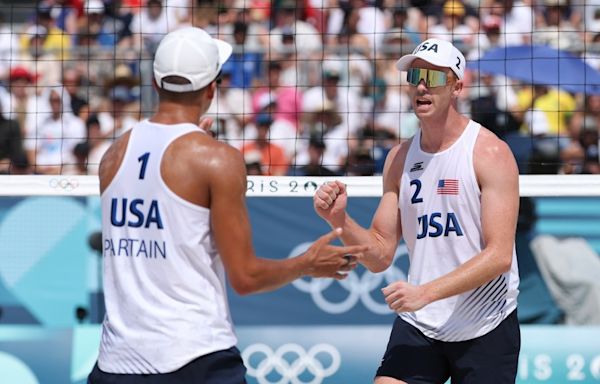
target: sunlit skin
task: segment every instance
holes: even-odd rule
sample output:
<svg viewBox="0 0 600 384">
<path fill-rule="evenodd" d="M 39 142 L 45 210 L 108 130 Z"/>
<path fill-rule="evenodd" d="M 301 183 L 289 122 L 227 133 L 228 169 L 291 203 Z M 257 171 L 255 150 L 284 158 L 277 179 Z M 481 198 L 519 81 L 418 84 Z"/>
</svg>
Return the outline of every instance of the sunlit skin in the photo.
<svg viewBox="0 0 600 384">
<path fill-rule="evenodd" d="M 416 86 L 409 86 L 409 95 L 413 109 L 420 121 L 422 132 L 422 149 L 428 152 L 434 152 L 445 149 L 459 137 L 468 122 L 467 118 L 458 113 L 456 106 L 457 99 L 463 87 L 463 82 L 456 77 L 452 70 L 446 67 L 439 67 L 431 64 L 421 59 L 416 59 L 411 63 L 411 68 L 417 68 L 438 70 L 446 73 L 448 78 L 446 86 L 428 88 L 423 80 Z"/>
</svg>

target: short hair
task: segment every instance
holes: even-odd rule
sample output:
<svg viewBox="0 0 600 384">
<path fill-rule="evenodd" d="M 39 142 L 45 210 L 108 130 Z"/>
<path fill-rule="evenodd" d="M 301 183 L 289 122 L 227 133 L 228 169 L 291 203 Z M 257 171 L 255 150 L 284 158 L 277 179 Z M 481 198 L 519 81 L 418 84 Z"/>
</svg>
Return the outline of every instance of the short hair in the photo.
<svg viewBox="0 0 600 384">
<path fill-rule="evenodd" d="M 163 100 L 168 100 L 180 102 L 180 101 L 189 100 L 190 98 L 194 98 L 205 90 L 212 82 L 205 87 L 201 89 L 193 91 L 185 92 L 175 92 L 163 89 L 160 84 L 157 84 L 159 98 Z M 180 85 L 190 84 L 189 80 L 179 76 L 166 76 L 161 80 L 168 83 Z"/>
</svg>

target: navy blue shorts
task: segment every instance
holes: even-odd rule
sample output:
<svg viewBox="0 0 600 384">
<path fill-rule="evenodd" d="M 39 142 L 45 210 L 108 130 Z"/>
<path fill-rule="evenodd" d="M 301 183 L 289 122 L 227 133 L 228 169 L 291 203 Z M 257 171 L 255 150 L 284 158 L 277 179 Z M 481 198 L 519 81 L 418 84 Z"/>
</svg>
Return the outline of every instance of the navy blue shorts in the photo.
<svg viewBox="0 0 600 384">
<path fill-rule="evenodd" d="M 240 352 L 236 347 L 202 356 L 194 360 L 175 371 L 169 373 L 159 374 L 116 374 L 103 372 L 99 369 L 97 363 L 94 367 L 88 378 L 88 384 L 206 384 L 246 384 L 245 376 L 246 370 L 241 357 Z"/>
<path fill-rule="evenodd" d="M 404 321 L 399 317 L 395 320 L 388 345 L 380 366 L 377 371 L 377 376 L 386 376 L 401 380 L 409 384 L 444 384 L 450 377 L 453 384 L 515 384 L 520 346 L 520 331 L 516 309 L 493 330 L 487 334 L 471 340 L 456 342 L 444 342 L 430 338 L 422 334 L 418 329 Z"/>
</svg>

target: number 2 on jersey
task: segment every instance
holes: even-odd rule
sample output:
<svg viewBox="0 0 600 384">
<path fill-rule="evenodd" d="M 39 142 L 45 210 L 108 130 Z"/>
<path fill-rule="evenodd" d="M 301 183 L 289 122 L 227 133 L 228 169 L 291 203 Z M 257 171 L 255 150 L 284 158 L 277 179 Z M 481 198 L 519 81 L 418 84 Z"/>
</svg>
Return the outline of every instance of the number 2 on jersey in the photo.
<svg viewBox="0 0 600 384">
<path fill-rule="evenodd" d="M 420 192 L 421 188 L 421 183 L 419 179 L 415 179 L 410 181 L 410 185 L 412 188 L 413 184 L 415 186 L 415 190 L 411 198 L 411 204 L 415 204 L 423 202 L 422 198 L 418 196 Z"/>
<path fill-rule="evenodd" d="M 139 179 L 142 180 L 144 179 L 147 165 L 150 154 L 151 153 L 147 152 L 138 158 L 138 160 L 141 164 L 140 172 L 139 175 Z"/>
</svg>

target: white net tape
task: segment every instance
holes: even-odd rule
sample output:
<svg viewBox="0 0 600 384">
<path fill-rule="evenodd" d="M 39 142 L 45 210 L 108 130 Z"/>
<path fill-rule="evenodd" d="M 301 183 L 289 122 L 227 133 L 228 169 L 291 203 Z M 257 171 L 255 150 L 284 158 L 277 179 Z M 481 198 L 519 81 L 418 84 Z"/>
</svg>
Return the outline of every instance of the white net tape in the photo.
<svg viewBox="0 0 600 384">
<path fill-rule="evenodd" d="M 371 196 L 376 197 L 381 195 L 382 187 L 382 178 L 378 176 L 366 177 L 289 177 L 248 176 L 248 183 L 247 196 L 305 196 L 312 196 L 319 185 L 329 180 L 340 180 L 348 186 L 348 196 L 366 197 Z M 0 176 L 0 196 L 94 196 L 99 194 L 99 184 L 97 176 Z M 520 196 L 600 196 L 600 176 L 596 175 L 520 175 Z"/>
</svg>

